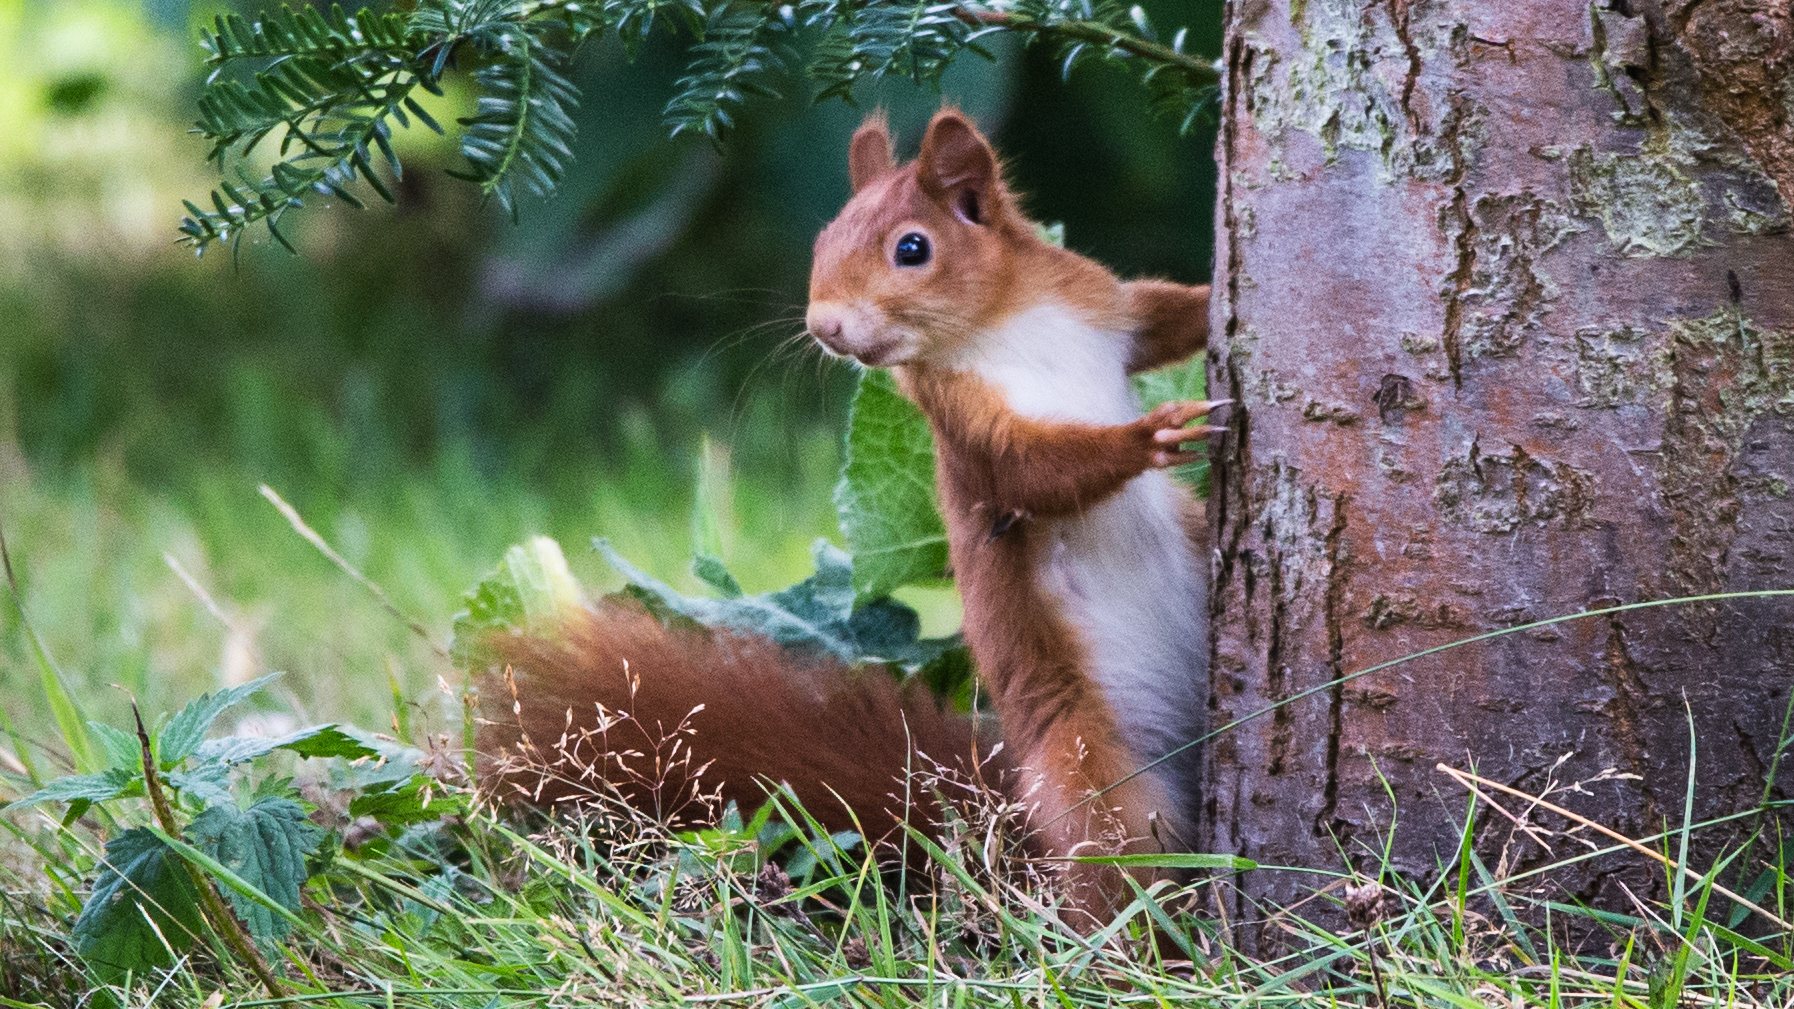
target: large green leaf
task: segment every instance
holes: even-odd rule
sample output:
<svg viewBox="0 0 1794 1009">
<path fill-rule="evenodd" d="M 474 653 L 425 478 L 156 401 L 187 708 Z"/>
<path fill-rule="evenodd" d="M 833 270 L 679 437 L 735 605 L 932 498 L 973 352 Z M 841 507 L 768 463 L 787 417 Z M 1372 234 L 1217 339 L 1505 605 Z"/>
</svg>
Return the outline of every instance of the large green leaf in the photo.
<svg viewBox="0 0 1794 1009">
<path fill-rule="evenodd" d="M 822 539 L 812 546 L 816 572 L 800 583 L 774 593 L 717 598 L 686 596 L 631 564 L 601 538 L 594 545 L 629 583 L 629 592 L 662 617 L 684 618 L 708 627 L 719 627 L 768 637 L 786 647 L 826 652 L 848 663 L 887 662 L 912 670 L 933 662 L 945 652 L 960 647 L 957 638 L 921 639 L 919 618 L 913 609 L 886 597 L 856 604 L 853 557 Z M 712 584 L 734 585 L 718 562 L 707 567 Z"/>
<path fill-rule="evenodd" d="M 260 800 L 245 811 L 228 802 L 211 806 L 192 821 L 188 833 L 194 844 L 246 882 L 283 907 L 296 912 L 300 906 L 300 888 L 307 877 L 306 858 L 319 844 L 323 833 L 307 820 L 302 809 L 289 798 L 271 797 Z M 291 923 L 265 906 L 234 890 L 226 891 L 236 913 L 259 941 L 274 941 L 286 936 Z"/>
<path fill-rule="evenodd" d="M 948 564 L 946 531 L 939 511 L 934 480 L 935 455 L 930 428 L 920 411 L 899 393 L 888 371 L 863 371 L 851 408 L 845 465 L 834 495 L 841 527 L 853 555 L 854 588 L 861 599 L 877 598 L 907 584 L 938 583 L 945 578 Z"/>
<path fill-rule="evenodd" d="M 134 827 L 107 844 L 103 866 L 86 903 L 72 930 L 76 949 L 102 979 L 110 982 L 121 978 L 127 971 L 140 972 L 171 963 L 170 949 L 177 954 L 189 948 L 202 927 L 192 880 L 179 856 L 148 829 Z"/>
<path fill-rule="evenodd" d="M 242 685 L 221 691 L 205 694 L 183 707 L 160 732 L 157 741 L 157 758 L 166 768 L 195 753 L 213 723 L 221 713 L 255 693 L 282 674 L 274 673 Z"/>
<path fill-rule="evenodd" d="M 465 669 L 484 665 L 488 658 L 485 641 L 494 632 L 542 631 L 556 624 L 567 611 L 582 604 L 581 588 L 571 574 L 558 544 L 548 537 L 535 536 L 525 543 L 511 547 L 497 568 L 463 596 L 465 608 L 453 618 L 452 658 L 457 667 Z"/>
</svg>

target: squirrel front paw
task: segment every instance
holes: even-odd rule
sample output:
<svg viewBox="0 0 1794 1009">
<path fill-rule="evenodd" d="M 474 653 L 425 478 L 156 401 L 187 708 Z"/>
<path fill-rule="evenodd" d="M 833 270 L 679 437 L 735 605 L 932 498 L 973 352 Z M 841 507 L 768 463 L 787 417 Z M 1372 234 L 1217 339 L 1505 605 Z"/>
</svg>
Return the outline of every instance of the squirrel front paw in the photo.
<svg viewBox="0 0 1794 1009">
<path fill-rule="evenodd" d="M 1198 461 L 1202 456 L 1201 451 L 1185 450 L 1180 446 L 1205 440 L 1209 434 L 1225 429 L 1211 426 L 1186 427 L 1191 421 L 1209 414 L 1213 409 L 1230 404 L 1232 399 L 1211 401 L 1169 401 L 1158 406 L 1138 422 L 1150 433 L 1152 446 L 1151 465 L 1160 469 Z"/>
</svg>

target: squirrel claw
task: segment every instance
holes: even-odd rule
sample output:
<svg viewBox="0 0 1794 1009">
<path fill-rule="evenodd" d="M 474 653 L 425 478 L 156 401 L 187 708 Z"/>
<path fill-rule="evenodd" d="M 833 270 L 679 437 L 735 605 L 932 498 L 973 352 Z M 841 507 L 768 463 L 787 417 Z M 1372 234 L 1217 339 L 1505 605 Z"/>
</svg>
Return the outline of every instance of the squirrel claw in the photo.
<svg viewBox="0 0 1794 1009">
<path fill-rule="evenodd" d="M 1172 452 L 1160 451 L 1154 453 L 1153 461 L 1156 468 L 1168 468 L 1201 461 L 1206 457 L 1206 452 L 1184 451 Z"/>
<path fill-rule="evenodd" d="M 1193 428 L 1177 427 L 1168 427 L 1155 432 L 1153 438 L 1155 443 L 1163 445 L 1174 445 L 1186 442 L 1204 440 L 1208 435 L 1227 430 L 1225 428 L 1212 426 L 1202 426 Z"/>
</svg>

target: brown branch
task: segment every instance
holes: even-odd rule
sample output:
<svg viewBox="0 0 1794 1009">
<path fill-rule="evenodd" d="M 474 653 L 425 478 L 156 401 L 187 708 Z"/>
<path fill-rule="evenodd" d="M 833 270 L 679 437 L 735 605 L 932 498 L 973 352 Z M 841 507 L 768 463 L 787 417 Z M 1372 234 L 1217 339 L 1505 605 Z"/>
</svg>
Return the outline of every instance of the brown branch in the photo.
<svg viewBox="0 0 1794 1009">
<path fill-rule="evenodd" d="M 251 968 L 273 999 L 284 999 L 287 993 L 244 930 L 242 924 L 224 903 L 212 882 L 199 868 L 183 859 L 182 863 L 194 883 L 206 915 L 217 932 L 234 954 Z M 161 786 L 150 740 L 134 698 L 132 708 L 140 744 L 146 791 L 160 826 L 171 837 L 179 837 L 180 829 L 172 808 Z"/>
</svg>

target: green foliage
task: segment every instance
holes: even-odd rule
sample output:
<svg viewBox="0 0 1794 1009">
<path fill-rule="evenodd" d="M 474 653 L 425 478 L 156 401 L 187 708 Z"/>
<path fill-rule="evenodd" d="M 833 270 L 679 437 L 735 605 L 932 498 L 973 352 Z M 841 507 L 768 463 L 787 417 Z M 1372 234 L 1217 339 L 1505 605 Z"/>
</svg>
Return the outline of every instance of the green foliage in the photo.
<svg viewBox="0 0 1794 1009">
<path fill-rule="evenodd" d="M 854 558 L 854 587 L 862 598 L 877 598 L 905 585 L 938 583 L 946 578 L 948 560 L 946 532 L 937 501 L 932 434 L 922 413 L 898 392 L 888 371 L 864 371 L 852 401 L 842 474 L 834 495 L 841 528 Z"/>
<path fill-rule="evenodd" d="M 201 933 L 203 897 L 195 888 L 196 870 L 212 871 L 227 883 L 230 904 L 253 938 L 267 946 L 287 936 L 306 881 L 331 859 L 314 860 L 327 835 L 310 820 L 290 777 L 263 772 L 246 809 L 234 797 L 263 759 L 279 749 L 334 764 L 333 783 L 349 791 L 352 816 L 372 816 L 384 830 L 463 811 L 465 807 L 423 771 L 420 752 L 331 725 L 315 726 L 272 738 L 225 737 L 206 741 L 205 734 L 222 713 L 262 689 L 276 677 L 268 676 L 242 686 L 203 695 L 182 708 L 158 733 L 137 735 L 97 723 L 91 728 L 115 766 L 100 774 L 67 776 L 52 781 L 6 809 L 19 811 L 53 801 L 69 804 L 65 827 L 84 816 L 94 804 L 149 797 L 154 784 L 171 799 L 154 801 L 155 820 L 172 833 L 169 818 L 190 815 L 181 841 L 172 844 L 156 829 L 139 825 L 122 831 L 107 844 L 98 876 L 72 929 L 74 945 L 97 975 L 109 982 L 167 964 Z M 146 749 L 157 757 L 147 769 L 143 755 Z M 115 823 L 129 811 L 109 809 Z"/>
<path fill-rule="evenodd" d="M 173 956 L 188 949 L 202 928 L 194 886 L 178 855 L 152 831 L 139 826 L 123 832 L 106 845 L 102 867 L 72 931 L 75 948 L 98 976 L 111 983 L 129 972 L 140 973 L 172 963 Z"/>
<path fill-rule="evenodd" d="M 450 652 L 458 668 L 472 668 L 485 664 L 484 640 L 493 632 L 518 632 L 551 628 L 563 613 L 581 603 L 581 592 L 556 541 L 539 535 L 509 549 L 500 565 L 463 596 L 464 609 L 455 615 L 452 622 L 454 644 Z"/>
<path fill-rule="evenodd" d="M 113 768 L 99 774 L 62 776 L 47 783 L 41 788 L 5 808 L 20 809 L 47 802 L 75 803 L 80 802 L 90 803 L 108 800 L 125 795 L 135 789 L 141 795 L 141 774 L 122 768 Z"/>
<path fill-rule="evenodd" d="M 1138 5 L 1125 6 L 1116 0 L 1018 0 L 1005 11 L 1008 26 L 1027 33 L 1032 40 L 1052 47 L 1061 65 L 1061 75 L 1067 77 L 1078 64 L 1091 58 L 1142 63 L 1141 82 L 1148 88 L 1157 111 L 1178 120 L 1180 133 L 1188 133 L 1212 107 L 1218 93 L 1219 73 L 1217 66 L 1186 51 L 1188 28 L 1177 29 L 1168 45 L 1162 44 L 1144 9 Z"/>
<path fill-rule="evenodd" d="M 161 731 L 157 739 L 156 756 L 162 767 L 168 768 L 193 755 L 216 719 L 224 711 L 257 692 L 277 678 L 279 674 L 272 674 L 236 687 L 204 695 L 182 708 Z"/>
<path fill-rule="evenodd" d="M 578 104 L 578 91 L 559 71 L 564 56 L 525 25 L 502 22 L 480 23 L 475 15 L 496 4 L 470 3 L 421 8 L 416 20 L 426 33 L 436 26 L 434 16 L 442 14 L 442 36 L 435 44 L 438 55 L 431 74 L 440 73 L 444 56 L 464 41 L 492 61 L 472 73 L 480 92 L 476 116 L 462 118 L 461 150 L 469 169 L 450 173 L 479 185 L 484 196 L 494 197 L 515 219 L 517 211 L 512 185 L 519 177 L 532 194 L 544 197 L 553 194 L 571 157 L 570 145 L 577 129 L 570 113 Z M 453 8 L 464 23 L 453 24 L 447 13 Z"/>
<path fill-rule="evenodd" d="M 812 546 L 816 573 L 795 585 L 773 593 L 715 598 L 686 596 L 626 561 L 604 539 L 594 544 L 607 561 L 628 580 L 628 592 L 664 619 L 683 618 L 701 625 L 761 635 L 792 649 L 825 653 L 850 664 L 885 663 L 913 672 L 939 660 L 945 653 L 961 647 L 956 639 L 921 639 L 919 618 L 912 608 L 884 596 L 856 605 L 852 556 L 822 539 Z"/>
<path fill-rule="evenodd" d="M 306 811 L 288 797 L 265 797 L 244 810 L 229 802 L 212 805 L 195 817 L 187 829 L 193 843 L 234 873 L 237 877 L 292 912 L 300 909 L 300 887 L 308 876 L 307 859 L 323 840 L 323 832 L 306 819 Z M 233 889 L 227 893 L 233 908 L 259 942 L 273 942 L 285 937 L 291 926 L 288 919 Z"/>
<path fill-rule="evenodd" d="M 701 41 L 691 47 L 692 61 L 687 73 L 675 83 L 675 95 L 666 108 L 665 119 L 674 137 L 685 132 L 700 132 L 718 142 L 735 125 L 731 111 L 751 97 L 780 98 L 779 92 L 766 81 L 775 74 L 786 69 L 791 60 L 787 39 L 795 27 L 782 8 L 771 4 L 724 4 L 714 7 L 706 17 Z"/>
<path fill-rule="evenodd" d="M 202 766 L 227 766 L 255 759 L 277 750 L 285 750 L 303 757 L 339 757 L 350 759 L 377 756 L 376 750 L 335 725 L 318 725 L 275 737 L 255 737 L 232 736 L 208 740 L 196 748 L 195 757 Z"/>
<path fill-rule="evenodd" d="M 441 95 L 443 77 L 467 61 L 478 110 L 458 122 L 465 168 L 453 171 L 517 217 L 517 186 L 544 198 L 560 187 L 572 155 L 579 90 L 562 71 L 578 47 L 613 31 L 633 53 L 657 21 L 683 27 L 693 36 L 687 73 L 677 81 L 663 116 L 673 135 L 693 131 L 719 142 L 735 124 L 735 110 L 752 97 L 778 98 L 774 81 L 801 64 L 817 84 L 816 98 L 853 100 L 857 85 L 898 76 L 939 89 L 944 71 L 965 51 L 990 56 L 978 39 L 1009 31 L 1057 48 L 1065 74 L 1087 57 L 1137 63 L 1156 104 L 1179 117 L 1186 133 L 1212 100 L 1218 76 L 1213 65 L 1184 51 L 1184 31 L 1164 46 L 1139 7 L 1124 9 L 1112 0 L 1029 0 L 992 4 L 906 0 L 811 0 L 781 6 L 733 0 L 604 0 L 591 4 L 545 0 L 425 0 L 411 14 L 280 9 L 248 19 L 223 14 L 201 35 L 211 73 L 199 102 L 199 129 L 221 171 L 247 158 L 266 141 L 275 141 L 277 158 L 266 178 L 225 181 L 210 195 L 210 210 L 188 201 L 180 232 L 201 253 L 213 242 L 239 240 L 257 222 L 291 250 L 279 227 L 284 215 L 318 194 L 361 207 L 360 184 L 390 203 L 394 198 L 380 168 L 398 179 L 403 169 L 390 141 L 394 130 L 418 122 L 442 130 L 415 97 L 418 89 Z"/>
<path fill-rule="evenodd" d="M 989 53 L 974 42 L 977 37 L 1000 29 L 982 26 L 967 6 L 955 2 L 939 3 L 926 0 L 856 3 L 839 0 L 812 0 L 804 5 L 808 24 L 824 30 L 809 72 L 821 85 L 818 100 L 836 96 L 851 102 L 855 85 L 864 78 L 875 82 L 890 74 L 938 87 L 943 73 L 960 51 L 969 50 L 989 59 Z"/>
<path fill-rule="evenodd" d="M 383 159 L 396 177 L 403 171 L 390 143 L 391 120 L 407 126 L 406 108 L 427 125 L 435 125 L 411 95 L 416 87 L 436 88 L 419 47 L 424 41 L 405 15 L 362 12 L 352 17 L 334 5 L 327 16 L 310 7 L 263 14 L 252 22 L 234 15 L 220 15 L 200 39 L 213 69 L 199 103 L 198 132 L 212 144 L 209 156 L 223 168 L 229 156 L 245 157 L 278 131 L 278 157 L 269 176 L 259 181 L 243 178 L 239 187 L 225 180 L 211 195 L 212 211 L 187 202 L 188 215 L 179 225 L 184 239 L 201 252 L 212 242 L 240 238 L 247 227 L 262 222 L 279 242 L 292 248 L 278 228 L 282 217 L 312 193 L 333 196 L 355 207 L 362 204 L 349 187 L 362 180 L 388 203 L 394 198 L 375 170 L 375 158 Z M 264 66 L 247 81 L 228 77 L 224 71 L 241 62 L 262 62 Z"/>
</svg>

